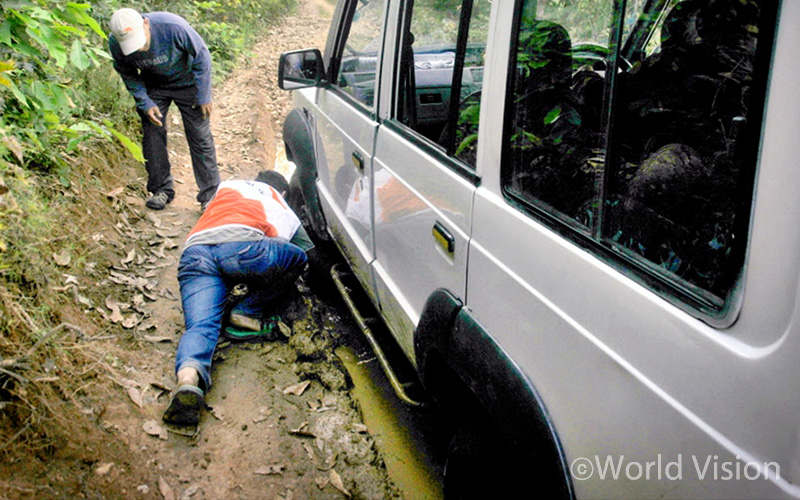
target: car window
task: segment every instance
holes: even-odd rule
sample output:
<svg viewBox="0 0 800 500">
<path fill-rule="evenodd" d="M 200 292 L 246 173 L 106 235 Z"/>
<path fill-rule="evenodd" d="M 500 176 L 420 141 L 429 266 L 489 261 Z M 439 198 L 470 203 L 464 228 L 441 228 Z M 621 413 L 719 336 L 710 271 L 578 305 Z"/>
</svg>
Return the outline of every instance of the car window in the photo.
<svg viewBox="0 0 800 500">
<path fill-rule="evenodd" d="M 695 0 L 676 2 L 628 2 L 628 11 L 615 16 L 612 8 L 602 9 L 600 1 L 592 3 L 596 16 L 565 16 L 561 9 L 541 9 L 542 1 L 522 0 L 509 73 L 512 82 L 506 124 L 502 170 L 504 192 L 511 203 L 620 264 L 671 298 L 676 297 L 704 311 L 722 311 L 726 295 L 733 289 L 743 262 L 766 81 L 765 73 L 754 72 L 761 34 L 769 35 L 775 20 L 762 20 L 758 2 L 710 2 Z M 639 54 L 632 65 L 621 52 L 630 37 L 637 37 Z M 588 40 L 608 48 L 603 50 L 581 45 Z M 640 11 L 646 6 L 660 6 L 661 11 Z M 546 2 L 552 6 L 577 2 Z M 646 26 L 652 33 L 635 32 Z M 614 63 L 616 71 L 606 71 Z"/>
<path fill-rule="evenodd" d="M 588 228 L 591 224 L 592 204 L 595 199 L 595 181 L 602 165 L 600 145 L 601 109 L 604 81 L 602 68 L 596 68 L 589 56 L 585 64 L 578 58 L 573 61 L 573 44 L 571 35 L 563 25 L 551 19 L 540 17 L 533 7 L 537 2 L 524 2 L 521 13 L 512 66 L 513 94 L 510 100 L 509 125 L 504 176 L 506 190 L 515 197 L 538 207 L 571 224 Z M 611 19 L 611 9 L 597 11 L 605 13 L 605 19 L 588 18 L 582 33 L 588 34 L 591 27 L 599 31 L 584 38 L 598 40 L 608 36 Z M 594 58 L 603 62 L 605 55 L 599 51 Z"/>
<path fill-rule="evenodd" d="M 400 80 L 395 116 L 403 125 L 450 155 L 458 158 L 470 167 L 474 167 L 486 40 L 491 3 L 486 0 L 418 0 L 407 6 L 406 27 L 403 31 L 398 75 Z"/>
<path fill-rule="evenodd" d="M 343 46 L 343 51 L 338 67 L 338 71 L 335 86 L 351 96 L 371 110 L 374 109 L 374 100 L 377 70 L 383 20 L 385 0 L 362 0 L 357 3 Z"/>
</svg>

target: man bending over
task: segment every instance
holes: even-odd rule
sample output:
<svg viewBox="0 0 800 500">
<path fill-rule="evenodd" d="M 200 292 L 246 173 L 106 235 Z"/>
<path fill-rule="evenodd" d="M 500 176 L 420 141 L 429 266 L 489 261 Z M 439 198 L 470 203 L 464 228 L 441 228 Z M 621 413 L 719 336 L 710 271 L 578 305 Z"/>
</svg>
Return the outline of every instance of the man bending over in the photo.
<svg viewBox="0 0 800 500">
<path fill-rule="evenodd" d="M 237 284 L 246 284 L 249 293 L 231 309 L 228 322 L 235 327 L 254 331 L 254 335 L 267 328 L 261 320 L 264 307 L 293 284 L 303 269 L 307 260 L 305 251 L 314 248 L 297 217 L 281 195 L 289 188 L 286 180 L 276 171 L 259 172 L 256 181 L 230 180 L 222 182 L 206 210 L 189 234 L 179 263 L 178 277 L 186 329 L 179 343 L 176 356 L 177 388 L 163 417 L 164 422 L 179 425 L 194 425 L 198 423 L 206 392 L 211 385 L 210 372 L 212 359 L 223 322 L 230 293 Z"/>
</svg>

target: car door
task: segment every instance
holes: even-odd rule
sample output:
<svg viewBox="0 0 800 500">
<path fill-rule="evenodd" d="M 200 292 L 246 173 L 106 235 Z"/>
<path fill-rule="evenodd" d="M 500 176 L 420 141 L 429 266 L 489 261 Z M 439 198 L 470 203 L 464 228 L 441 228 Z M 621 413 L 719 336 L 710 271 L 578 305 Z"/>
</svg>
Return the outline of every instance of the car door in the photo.
<svg viewBox="0 0 800 500">
<path fill-rule="evenodd" d="M 373 179 L 374 218 L 376 257 L 373 266 L 383 315 L 399 344 L 410 358 L 414 360 L 413 333 L 426 300 L 437 288 L 446 288 L 462 298 L 466 287 L 466 268 L 472 198 L 478 179 L 474 169 L 474 142 L 476 135 L 483 61 L 490 7 L 489 2 L 416 0 L 397 4 L 394 16 L 397 45 L 390 52 L 396 55 L 390 66 L 395 79 L 389 92 L 390 105 L 385 108 L 386 118 L 377 132 Z M 468 118 L 458 120 L 464 112 Z"/>
<path fill-rule="evenodd" d="M 797 362 L 786 362 L 794 340 L 788 326 L 797 310 L 796 294 L 779 285 L 778 268 L 796 285 L 796 241 L 780 240 L 785 229 L 777 220 L 790 211 L 797 195 L 770 191 L 763 183 L 797 185 L 792 176 L 782 177 L 783 153 L 771 157 L 771 139 L 759 151 L 762 134 L 769 138 L 770 119 L 762 120 L 776 10 L 772 2 L 622 2 L 588 2 L 579 8 L 559 3 L 522 0 L 499 7 L 494 26 L 509 26 L 493 47 L 509 47 L 507 79 L 488 80 L 484 89 L 497 99 L 482 124 L 499 133 L 480 137 L 497 145 L 479 150 L 482 183 L 475 196 L 469 257 L 468 308 L 472 316 L 530 380 L 546 409 L 572 470 L 577 498 L 735 497 L 766 498 L 788 497 L 789 485 L 779 474 L 709 480 L 701 465 L 711 462 L 758 471 L 785 469 L 796 462 L 796 442 L 784 447 L 787 436 L 797 436 Z M 674 462 L 679 474 L 629 474 L 611 479 L 603 474 L 601 460 L 611 457 L 632 465 Z M 660 37 L 651 28 L 640 36 L 641 53 L 616 50 L 637 35 L 635 25 L 650 26 L 660 19 Z M 795 97 L 772 107 L 774 115 L 790 116 Z M 759 205 L 774 204 L 753 219 L 753 231 L 748 229 L 754 198 Z M 789 258 L 781 264 L 763 263 L 783 251 Z M 777 136 L 784 133 L 788 124 L 777 119 L 772 126 Z M 753 250 L 745 267 L 746 248 L 752 237 Z M 786 30 L 786 44 L 797 46 Z"/>
<path fill-rule="evenodd" d="M 376 91 L 379 81 L 379 66 L 383 21 L 385 14 L 386 0 L 353 1 L 345 5 L 346 11 L 334 36 L 333 52 L 328 70 L 330 83 L 319 91 L 317 100 L 316 143 L 318 166 L 318 187 L 321 203 L 329 228 L 358 278 L 374 299 L 370 263 L 374 257 L 370 192 L 374 138 L 378 123 L 376 119 Z"/>
</svg>

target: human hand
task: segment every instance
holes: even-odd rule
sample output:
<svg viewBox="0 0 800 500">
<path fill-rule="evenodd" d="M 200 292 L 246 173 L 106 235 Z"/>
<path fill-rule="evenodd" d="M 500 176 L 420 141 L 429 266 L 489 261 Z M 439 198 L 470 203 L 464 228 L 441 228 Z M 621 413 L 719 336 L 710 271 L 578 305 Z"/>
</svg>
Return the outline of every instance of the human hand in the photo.
<svg viewBox="0 0 800 500">
<path fill-rule="evenodd" d="M 207 103 L 209 104 L 204 104 L 200 105 L 201 110 L 203 117 L 203 119 L 209 119 L 211 115 L 213 106 L 212 103 Z"/>
<path fill-rule="evenodd" d="M 159 127 L 163 125 L 162 121 L 160 120 L 163 116 L 158 106 L 154 106 L 146 110 L 146 114 L 151 123 Z"/>
</svg>

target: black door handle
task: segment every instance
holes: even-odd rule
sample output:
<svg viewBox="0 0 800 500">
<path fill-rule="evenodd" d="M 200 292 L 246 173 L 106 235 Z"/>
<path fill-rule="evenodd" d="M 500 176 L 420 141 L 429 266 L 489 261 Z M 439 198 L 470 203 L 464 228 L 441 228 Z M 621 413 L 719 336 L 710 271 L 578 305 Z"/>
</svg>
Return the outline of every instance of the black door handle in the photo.
<svg viewBox="0 0 800 500">
<path fill-rule="evenodd" d="M 441 223 L 437 221 L 433 226 L 432 233 L 437 242 L 449 253 L 453 253 L 454 251 L 455 240 L 453 236 Z"/>
<path fill-rule="evenodd" d="M 354 165 L 358 170 L 363 172 L 364 168 L 364 163 L 362 155 L 357 151 L 352 152 L 352 161 Z"/>
</svg>

